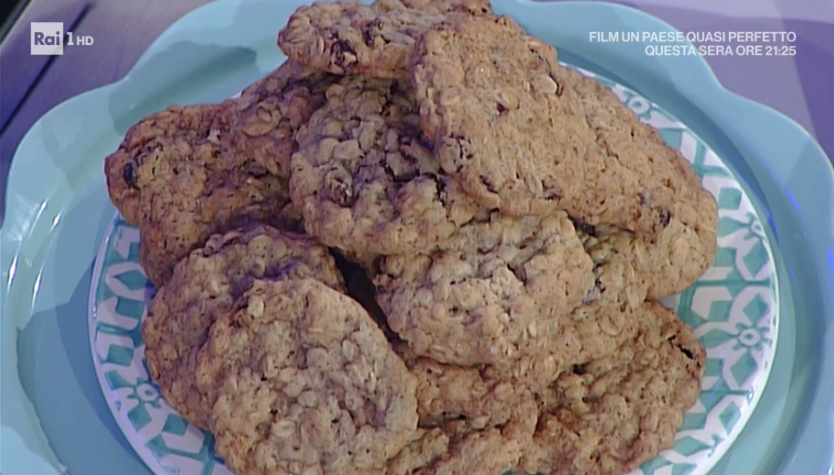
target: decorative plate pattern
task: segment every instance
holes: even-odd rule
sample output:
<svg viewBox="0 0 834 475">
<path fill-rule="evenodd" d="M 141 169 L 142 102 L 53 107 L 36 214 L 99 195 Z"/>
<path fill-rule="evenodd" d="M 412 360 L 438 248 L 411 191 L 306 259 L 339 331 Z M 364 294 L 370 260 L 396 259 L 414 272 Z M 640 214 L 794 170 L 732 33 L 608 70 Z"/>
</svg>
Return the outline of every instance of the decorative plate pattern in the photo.
<svg viewBox="0 0 834 475">
<path fill-rule="evenodd" d="M 731 445 L 752 413 L 771 371 L 778 331 L 777 281 L 771 250 L 759 217 L 737 179 L 713 152 L 692 131 L 660 107 L 631 90 L 588 71 L 579 70 L 609 87 L 640 119 L 658 129 L 664 140 L 690 161 L 706 187 L 717 199 L 719 208 L 718 251 L 713 265 L 699 281 L 680 294 L 663 300 L 664 304 L 675 309 L 682 319 L 693 327 L 709 353 L 699 401 L 686 414 L 673 446 L 628 475 L 705 475 Z M 162 398 L 147 373 L 140 328 L 154 291 L 137 261 L 139 232 L 116 216 L 102 243 L 94 269 L 89 308 L 90 344 L 99 382 L 113 414 L 129 442 L 156 475 L 230 475 L 220 459 L 213 452 L 213 436 L 185 422 Z"/>
</svg>

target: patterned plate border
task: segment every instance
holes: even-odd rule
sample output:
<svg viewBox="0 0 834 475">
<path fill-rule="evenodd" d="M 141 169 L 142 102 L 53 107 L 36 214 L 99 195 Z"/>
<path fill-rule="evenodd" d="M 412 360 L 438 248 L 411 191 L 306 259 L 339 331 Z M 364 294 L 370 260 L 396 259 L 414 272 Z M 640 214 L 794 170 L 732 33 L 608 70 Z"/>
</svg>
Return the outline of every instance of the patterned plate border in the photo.
<svg viewBox="0 0 834 475">
<path fill-rule="evenodd" d="M 706 187 L 717 199 L 719 208 L 718 251 L 713 265 L 701 279 L 682 293 L 662 300 L 694 329 L 707 349 L 708 358 L 699 401 L 685 415 L 674 446 L 627 475 L 706 474 L 733 443 L 752 414 L 771 372 L 778 334 L 778 287 L 771 248 L 757 213 L 737 179 L 696 134 L 656 104 L 607 78 L 579 69 L 606 86 L 644 122 L 658 129 L 666 143 L 679 150 L 692 165 Z M 185 422 L 161 397 L 157 387 L 148 379 L 140 328 L 154 291 L 137 262 L 139 233 L 116 215 L 99 249 L 92 278 L 88 317 L 91 352 L 101 388 L 118 425 L 135 451 L 156 475 L 232 475 L 213 452 L 213 436 Z"/>
</svg>

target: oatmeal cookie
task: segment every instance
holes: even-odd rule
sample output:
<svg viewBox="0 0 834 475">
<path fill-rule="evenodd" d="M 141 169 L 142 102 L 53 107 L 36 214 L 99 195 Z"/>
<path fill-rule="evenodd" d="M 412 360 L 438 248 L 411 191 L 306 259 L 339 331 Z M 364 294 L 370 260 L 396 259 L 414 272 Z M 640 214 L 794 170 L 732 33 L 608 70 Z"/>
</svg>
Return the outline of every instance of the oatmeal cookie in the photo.
<svg viewBox="0 0 834 475">
<path fill-rule="evenodd" d="M 217 389 L 217 399 L 212 411 L 211 428 L 216 438 L 215 449 L 232 471 L 249 475 L 287 473 L 366 473 L 380 469 L 406 445 L 417 427 L 415 380 L 362 307 L 347 296 L 312 279 L 294 279 L 276 282 L 255 281 L 251 288 L 214 324 L 202 353 L 197 384 L 209 384 Z"/>
<path fill-rule="evenodd" d="M 687 224 L 679 219 L 673 219 L 669 227 L 656 237 L 649 239 L 648 247 L 652 252 L 654 258 L 651 262 L 648 282 L 647 299 L 656 300 L 682 292 L 701 278 L 714 263 L 717 250 L 717 230 L 718 216 L 716 201 L 710 196 L 702 200 L 696 219 Z"/>
<path fill-rule="evenodd" d="M 517 401 L 525 400 L 548 385 L 574 364 L 582 364 L 607 355 L 637 334 L 639 316 L 634 312 L 643 307 L 643 301 L 633 305 L 627 297 L 613 287 L 597 294 L 595 300 L 576 308 L 544 345 L 547 350 L 536 355 L 517 359 L 508 365 L 472 367 L 441 363 L 419 355 L 389 327 L 385 314 L 376 300 L 374 286 L 365 270 L 356 265 L 347 264 L 343 270 L 349 295 L 364 306 L 385 334 L 392 346 L 418 380 L 418 414 L 426 424 L 455 417 L 464 417 L 476 428 L 508 422 Z M 626 280 L 618 273 L 621 267 L 610 267 L 609 260 L 597 258 L 597 275 L 604 275 L 602 283 L 612 279 Z"/>
<path fill-rule="evenodd" d="M 250 157 L 258 163 L 278 163 L 278 176 L 289 177 L 289 160 L 296 147 L 294 135 L 308 120 L 312 113 L 325 103 L 325 91 L 340 78 L 300 64 L 293 61 L 285 61 L 281 66 L 242 91 L 241 95 L 234 103 L 236 112 L 234 126 L 232 130 L 232 143 L 235 151 Z"/>
<path fill-rule="evenodd" d="M 527 473 L 542 473 L 546 475 L 615 475 L 631 471 L 673 444 L 675 432 L 682 422 L 684 413 L 697 401 L 706 355 L 703 347 L 694 334 L 673 312 L 655 303 L 646 303 L 640 319 L 641 329 L 637 337 L 625 343 L 614 353 L 586 364 L 573 367 L 540 395 L 541 415 L 530 451 L 525 455 L 521 469 Z"/>
<path fill-rule="evenodd" d="M 435 421 L 420 420 L 419 427 L 403 450 L 387 464 L 386 475 L 449 475 L 472 474 L 503 474 L 517 467 L 526 448 L 530 446 L 538 418 L 538 409 L 536 401 L 532 398 L 516 400 L 510 408 L 510 415 L 505 421 L 487 426 L 478 425 L 464 418 L 456 417 Z"/>
<path fill-rule="evenodd" d="M 511 218 L 496 212 L 484 212 L 444 242 L 433 252 L 425 254 L 386 256 L 379 260 L 379 271 L 374 280 L 377 299 L 392 329 L 407 341 L 416 354 L 430 357 L 440 362 L 463 365 L 502 364 L 523 354 L 537 351 L 560 322 L 560 318 L 579 306 L 593 286 L 592 261 L 584 251 L 571 222 L 562 211 L 543 217 Z"/>
<path fill-rule="evenodd" d="M 356 74 L 380 78 L 396 79 L 409 77 L 408 59 L 416 39 L 427 30 L 444 19 L 449 8 L 418 0 L 394 3 L 387 1 L 381 5 L 369 6 L 356 1 L 318 2 L 299 8 L 290 18 L 287 24 L 279 33 L 277 43 L 287 57 L 304 64 L 335 74 Z M 465 7 L 470 1 L 444 3 L 459 13 L 449 13 L 460 15 L 470 13 Z M 412 6 L 417 8 L 398 8 L 398 6 Z M 473 12 L 478 8 L 472 1 Z"/>
<path fill-rule="evenodd" d="M 363 305 L 385 334 L 392 346 L 418 380 L 418 412 L 422 421 L 427 423 L 457 417 L 466 417 L 474 427 L 485 427 L 491 424 L 502 424 L 509 420 L 516 401 L 524 400 L 556 379 L 558 375 L 572 365 L 584 363 L 605 356 L 637 333 L 637 317 L 633 309 L 642 307 L 642 301 L 635 305 L 628 302 L 628 297 L 616 292 L 614 288 L 598 294 L 593 302 L 583 304 L 562 321 L 559 328 L 544 345 L 547 350 L 533 356 L 516 359 L 510 365 L 471 367 L 442 363 L 419 355 L 389 327 L 385 314 L 378 304 L 374 286 L 367 272 L 358 265 L 348 264 L 342 268 L 350 296 Z M 607 271 L 609 263 L 598 258 L 596 275 L 609 274 L 623 282 L 615 267 Z M 607 275 L 602 282 L 609 282 Z"/>
<path fill-rule="evenodd" d="M 166 248 L 166 242 L 160 241 L 158 232 L 154 227 L 144 226 L 140 228 L 139 250 L 138 261 L 146 275 L 156 288 L 160 288 L 172 278 L 174 266 L 181 260 L 177 257 L 182 251 L 175 253 L 170 252 L 170 247 Z M 300 211 L 290 202 L 286 202 L 282 208 L 273 207 L 263 208 L 256 205 L 244 210 L 238 210 L 236 216 L 225 221 L 223 226 L 212 226 L 218 229 L 215 234 L 222 234 L 233 230 L 251 227 L 259 224 L 296 233 L 303 231 Z M 202 234 L 202 229 L 197 234 L 195 227 L 179 227 L 185 234 L 185 241 L 194 241 L 197 249 L 206 242 L 196 237 Z M 273 211 L 275 214 L 268 214 L 267 211 Z"/>
<path fill-rule="evenodd" d="M 297 134 L 299 149 L 293 156 L 290 189 L 292 200 L 302 213 L 306 230 L 325 244 L 349 253 L 369 255 L 409 254 L 429 249 L 448 237 L 477 213 L 477 207 L 452 179 L 440 173 L 431 149 L 422 141 L 417 123 L 418 114 L 408 82 L 347 75 L 342 81 L 327 89 L 327 103 L 311 116 L 309 124 Z"/>
<path fill-rule="evenodd" d="M 344 290 L 342 277 L 327 249 L 310 238 L 264 226 L 256 226 L 211 236 L 204 247 L 194 251 L 176 266 L 172 278 L 159 289 L 149 307 L 142 331 L 148 370 L 151 377 L 158 384 L 165 399 L 189 421 L 202 428 L 207 428 L 209 412 L 212 406 L 210 398 L 195 387 L 195 372 L 198 350 L 205 340 L 210 327 L 219 315 L 227 311 L 254 279 L 281 279 L 314 278 L 335 289 Z"/>
<path fill-rule="evenodd" d="M 547 351 L 528 357 L 516 359 L 509 365 L 470 367 L 440 363 L 432 359 L 415 355 L 405 343 L 394 342 L 394 346 L 418 380 L 418 412 L 422 420 L 431 421 L 458 416 L 465 417 L 479 427 L 503 423 L 511 417 L 511 409 L 515 403 L 541 391 L 572 366 L 605 356 L 636 335 L 639 314 L 630 308 L 622 311 L 594 303 L 581 306 L 572 313 L 573 320 L 563 323 L 557 332 L 547 340 Z"/>
<path fill-rule="evenodd" d="M 674 150 L 665 145 L 657 132 L 640 122 L 609 89 L 590 85 L 596 82 L 558 64 L 554 48 L 526 35 L 509 17 L 450 16 L 421 37 L 412 52 L 412 81 L 421 109 L 421 128 L 432 140 L 442 168 L 457 179 L 484 208 L 498 208 L 510 215 L 537 215 L 560 209 L 590 225 L 609 224 L 642 234 L 655 235 L 667 227 L 674 214 L 676 200 L 694 199 L 701 188 L 690 165 Z M 606 130 L 604 126 L 618 122 L 619 132 Z"/>
<path fill-rule="evenodd" d="M 614 296 L 625 297 L 631 303 L 646 300 L 657 300 L 681 292 L 697 281 L 713 264 L 717 248 L 717 212 L 714 200 L 704 199 L 700 210 L 688 225 L 677 217 L 673 218 L 668 227 L 655 237 L 640 235 L 619 229 L 589 226 L 575 222 L 586 251 L 594 260 L 597 277 L 596 291 L 589 298 L 600 298 L 607 288 L 614 289 Z"/>
<path fill-rule="evenodd" d="M 433 14 L 464 13 L 476 15 L 488 15 L 493 13 L 489 0 L 376 0 L 370 5 L 374 8 L 383 12 L 400 9 L 410 9 Z"/>
<path fill-rule="evenodd" d="M 173 107 L 145 118 L 129 130 L 118 150 L 106 158 L 104 166 L 111 200 L 126 221 L 140 229 L 143 260 L 146 273 L 155 286 L 160 287 L 170 277 L 174 265 L 206 241 L 210 235 L 255 222 L 265 222 L 278 226 L 296 226 L 295 212 L 289 206 L 287 179 L 289 156 L 293 148 L 292 133 L 323 101 L 328 75 L 286 61 L 281 67 L 248 89 L 240 98 L 213 104 Z"/>
<path fill-rule="evenodd" d="M 149 115 L 130 128 L 116 151 L 105 158 L 104 167 L 110 199 L 128 224 L 140 226 L 152 219 L 152 209 L 146 209 L 144 195 L 153 193 L 156 184 L 162 182 L 173 187 L 181 187 L 190 179 L 187 159 L 192 158 L 201 161 L 211 160 L 220 153 L 224 141 L 228 140 L 228 134 L 234 114 L 230 106 L 230 100 L 219 104 L 204 104 L 185 106 L 172 106 L 162 111 Z M 166 196 L 160 196 L 158 200 L 166 200 Z"/>
</svg>

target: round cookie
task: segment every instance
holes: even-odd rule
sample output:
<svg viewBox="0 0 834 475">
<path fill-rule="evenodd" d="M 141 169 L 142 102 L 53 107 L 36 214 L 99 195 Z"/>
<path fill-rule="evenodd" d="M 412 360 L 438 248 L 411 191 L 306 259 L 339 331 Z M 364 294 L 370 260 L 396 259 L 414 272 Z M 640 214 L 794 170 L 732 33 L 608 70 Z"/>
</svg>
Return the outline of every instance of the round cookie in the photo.
<svg viewBox="0 0 834 475">
<path fill-rule="evenodd" d="M 346 76 L 343 80 L 327 89 L 327 103 L 312 115 L 308 124 L 297 135 L 299 150 L 293 155 L 290 191 L 293 202 L 303 215 L 305 230 L 327 245 L 355 255 L 376 255 L 407 254 L 429 250 L 448 237 L 477 213 L 477 207 L 452 179 L 440 172 L 431 150 L 422 140 L 418 126 L 418 114 L 408 81 L 377 79 L 361 76 Z"/>
<path fill-rule="evenodd" d="M 374 279 L 377 300 L 393 330 L 408 342 L 415 354 L 430 357 L 440 362 L 463 365 L 505 364 L 524 355 L 535 354 L 544 350 L 542 346 L 570 312 L 581 304 L 593 286 L 592 262 L 584 250 L 569 219 L 561 212 L 541 217 L 511 218 L 496 212 L 484 212 L 476 219 L 462 227 L 434 251 L 426 254 L 387 256 L 379 259 L 379 271 Z"/>
<path fill-rule="evenodd" d="M 434 8 L 393 8 L 390 4 L 377 8 L 354 1 L 319 2 L 299 8 L 291 15 L 287 24 L 279 33 L 277 41 L 279 47 L 289 58 L 312 67 L 335 74 L 353 74 L 392 79 L 408 77 L 408 58 L 417 37 L 446 17 Z M 408 2 L 418 6 L 422 2 Z"/>
<path fill-rule="evenodd" d="M 692 331 L 671 311 L 655 303 L 646 303 L 640 315 L 640 332 L 635 338 L 625 343 L 612 354 L 586 364 L 573 367 L 540 395 L 541 413 L 531 450 L 526 454 L 521 468 L 524 473 L 545 473 L 549 475 L 616 475 L 630 472 L 673 444 L 676 431 L 683 421 L 683 413 L 697 401 L 706 357 L 705 350 Z"/>
<path fill-rule="evenodd" d="M 510 215 L 540 215 L 558 208 L 590 225 L 607 224 L 654 236 L 668 226 L 675 210 L 675 201 L 698 195 L 700 184 L 689 179 L 695 174 L 678 152 L 666 146 L 656 132 L 652 133 L 608 89 L 588 86 L 590 79 L 557 64 L 555 49 L 529 36 L 508 17 L 450 16 L 421 37 L 412 53 L 412 81 L 421 110 L 421 126 L 426 136 L 431 138 L 443 170 L 453 175 L 484 208 L 498 208 Z M 625 121 L 623 134 L 609 133 L 602 129 L 603 123 Z"/>
<path fill-rule="evenodd" d="M 276 282 L 257 281 L 213 326 L 202 353 L 197 384 L 216 387 L 217 399 L 212 411 L 211 428 L 216 438 L 215 449 L 232 471 L 249 475 L 270 475 L 278 473 L 368 473 L 381 468 L 404 447 L 417 427 L 415 380 L 388 344 L 384 336 L 360 305 L 345 295 L 312 279 L 293 279 Z"/>
<path fill-rule="evenodd" d="M 208 428 L 208 419 L 212 404 L 209 396 L 195 388 L 195 372 L 198 350 L 205 340 L 211 325 L 222 313 L 226 312 L 254 279 L 281 279 L 314 278 L 335 289 L 344 290 L 342 277 L 327 249 L 310 238 L 264 226 L 256 226 L 211 236 L 203 247 L 194 251 L 176 266 L 172 278 L 159 289 L 149 307 L 142 331 L 149 374 L 158 385 L 167 402 L 188 421 L 202 428 Z"/>
<path fill-rule="evenodd" d="M 282 66 L 251 87 L 238 99 L 215 104 L 174 107 L 147 117 L 131 128 L 117 150 L 105 159 L 105 171 L 111 200 L 125 220 L 140 229 L 146 274 L 158 289 L 170 277 L 174 265 L 206 241 L 210 235 L 255 222 L 265 222 L 278 226 L 297 226 L 296 213 L 288 205 L 287 175 L 289 158 L 293 148 L 292 134 L 323 101 L 328 75 L 286 61 Z"/>
</svg>

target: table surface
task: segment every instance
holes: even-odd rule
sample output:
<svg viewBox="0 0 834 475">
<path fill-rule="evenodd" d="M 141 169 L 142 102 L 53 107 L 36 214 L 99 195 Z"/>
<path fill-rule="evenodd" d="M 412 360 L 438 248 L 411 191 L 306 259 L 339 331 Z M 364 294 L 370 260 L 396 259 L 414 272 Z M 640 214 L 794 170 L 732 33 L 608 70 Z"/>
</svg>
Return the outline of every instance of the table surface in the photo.
<svg viewBox="0 0 834 475">
<path fill-rule="evenodd" d="M 58 104 L 80 93 L 118 80 L 124 76 L 154 39 L 182 15 L 211 0 L 98 0 L 31 0 L 0 47 L 0 83 L 2 87 L 0 106 L 0 191 L 0 221 L 5 200 L 5 182 L 14 152 L 25 133 L 43 114 Z M 683 1 L 630 0 L 617 2 L 633 6 L 661 18 L 682 31 L 791 31 L 796 33 L 796 56 L 734 56 L 730 57 L 712 56 L 707 58 L 719 79 L 729 90 L 774 108 L 794 119 L 816 137 L 829 157 L 834 156 L 834 27 L 834 5 L 831 0 L 802 0 L 801 9 L 779 8 L 787 3 L 776 0 L 757 1 L 748 11 L 767 12 L 767 17 L 737 16 L 747 0 L 732 2 L 734 10 L 717 13 L 723 3 L 714 1 L 698 2 L 700 12 L 682 6 Z M 86 47 L 66 47 L 63 56 L 30 56 L 29 51 L 29 24 L 33 21 L 63 21 L 67 32 L 94 37 L 94 45 Z"/>
</svg>

